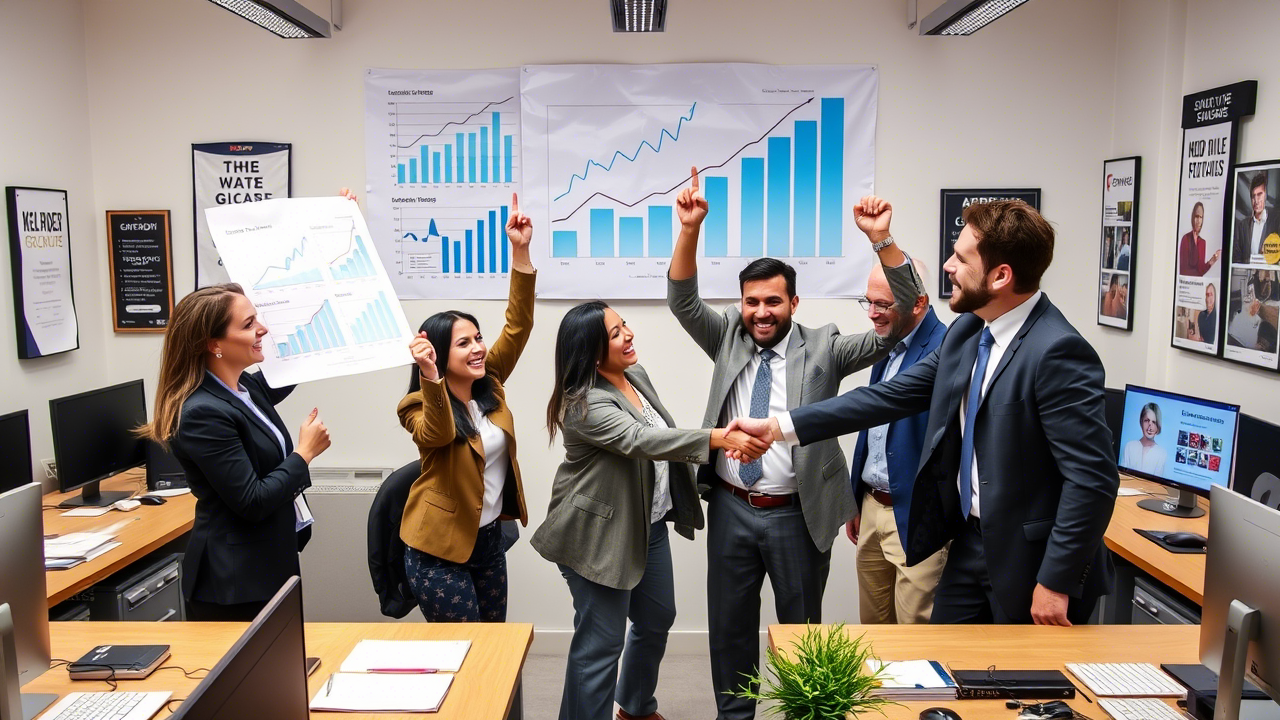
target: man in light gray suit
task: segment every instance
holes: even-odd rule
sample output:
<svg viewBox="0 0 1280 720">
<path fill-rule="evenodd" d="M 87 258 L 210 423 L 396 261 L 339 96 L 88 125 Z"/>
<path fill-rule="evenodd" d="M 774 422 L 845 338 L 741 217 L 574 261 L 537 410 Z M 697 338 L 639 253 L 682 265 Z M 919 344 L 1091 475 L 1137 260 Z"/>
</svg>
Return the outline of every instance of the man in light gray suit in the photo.
<svg viewBox="0 0 1280 720">
<path fill-rule="evenodd" d="M 698 470 L 699 489 L 708 503 L 708 592 L 712 678 L 720 720 L 741 720 L 755 717 L 755 701 L 733 696 L 759 664 L 759 594 L 766 574 L 771 580 L 778 619 L 783 623 L 820 623 L 822 597 L 830 567 L 831 545 L 844 523 L 857 514 L 845 459 L 837 442 L 829 441 L 801 448 L 792 443 L 776 443 L 757 461 L 743 464 L 720 455 Z M 899 338 L 881 338 L 874 331 L 842 336 L 834 324 L 812 329 L 791 322 L 797 303 L 794 268 L 773 258 L 758 259 L 740 273 L 741 306 L 717 313 L 699 297 L 696 258 L 700 227 L 709 210 L 694 168 L 691 187 L 681 191 L 676 204 L 682 227 L 669 272 L 668 305 L 683 327 L 715 363 L 704 427 L 717 427 L 738 415 L 760 417 L 837 396 L 842 378 L 885 357 Z M 892 207 L 870 195 L 854 209 L 857 221 L 878 254 L 898 306 L 910 308 L 923 290 L 916 273 L 889 235 Z"/>
</svg>

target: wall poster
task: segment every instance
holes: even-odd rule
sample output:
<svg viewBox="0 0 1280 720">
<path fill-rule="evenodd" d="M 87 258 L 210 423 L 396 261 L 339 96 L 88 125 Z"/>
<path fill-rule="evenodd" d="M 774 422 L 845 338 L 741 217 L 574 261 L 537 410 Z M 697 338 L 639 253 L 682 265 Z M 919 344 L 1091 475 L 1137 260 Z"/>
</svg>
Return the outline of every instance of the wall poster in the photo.
<svg viewBox="0 0 1280 720">
<path fill-rule="evenodd" d="M 71 256 L 69 241 L 67 191 L 12 186 L 6 188 L 12 281 L 18 353 L 20 359 L 38 358 L 79 348 L 78 325 L 74 303 Z"/>
<path fill-rule="evenodd" d="M 1133 325 L 1133 299 L 1130 292 L 1134 287 L 1138 222 L 1137 202 L 1139 197 L 1141 158 L 1136 156 L 1105 161 L 1103 169 L 1104 181 L 1101 233 L 1099 302 L 1097 324 L 1131 330 Z"/>
</svg>

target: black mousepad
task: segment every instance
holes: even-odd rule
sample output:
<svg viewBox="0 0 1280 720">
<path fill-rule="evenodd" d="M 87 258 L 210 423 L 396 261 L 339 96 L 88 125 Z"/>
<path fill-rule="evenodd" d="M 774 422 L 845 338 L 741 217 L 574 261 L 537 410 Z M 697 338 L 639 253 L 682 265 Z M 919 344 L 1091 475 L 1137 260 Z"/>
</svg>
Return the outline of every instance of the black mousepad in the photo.
<svg viewBox="0 0 1280 720">
<path fill-rule="evenodd" d="M 1159 545 L 1170 552 L 1180 554 L 1205 554 L 1206 550 L 1202 548 L 1195 548 L 1177 547 L 1169 545 L 1163 541 L 1162 536 L 1174 531 L 1152 531 L 1139 529 L 1135 529 L 1135 532 Z"/>
</svg>

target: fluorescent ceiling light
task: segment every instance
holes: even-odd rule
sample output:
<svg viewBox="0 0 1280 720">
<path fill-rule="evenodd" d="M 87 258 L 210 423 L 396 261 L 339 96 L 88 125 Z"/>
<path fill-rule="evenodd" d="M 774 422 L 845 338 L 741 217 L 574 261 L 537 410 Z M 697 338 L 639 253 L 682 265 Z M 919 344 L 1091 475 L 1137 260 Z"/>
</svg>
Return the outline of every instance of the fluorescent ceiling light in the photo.
<svg viewBox="0 0 1280 720">
<path fill-rule="evenodd" d="M 614 32 L 660 32 L 664 31 L 667 0 L 610 0 L 613 28 Z"/>
<path fill-rule="evenodd" d="M 311 38 L 331 36 L 329 23 L 312 12 L 295 0 L 209 0 L 243 18 L 260 26 L 278 36 L 286 38 Z"/>
<path fill-rule="evenodd" d="M 936 10 L 928 15 L 919 25 L 919 34 L 924 35 L 970 35 L 1023 4 L 1028 0 L 947 0 Z"/>
</svg>

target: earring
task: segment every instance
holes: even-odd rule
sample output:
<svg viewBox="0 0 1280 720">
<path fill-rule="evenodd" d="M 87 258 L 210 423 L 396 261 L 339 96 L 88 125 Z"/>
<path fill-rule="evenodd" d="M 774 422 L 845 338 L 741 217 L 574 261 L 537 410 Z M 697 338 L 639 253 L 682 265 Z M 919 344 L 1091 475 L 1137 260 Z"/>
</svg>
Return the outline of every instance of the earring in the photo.
<svg viewBox="0 0 1280 720">
<path fill-rule="evenodd" d="M 220 349 L 215 351 L 215 357 L 219 359 L 223 358 Z"/>
</svg>

